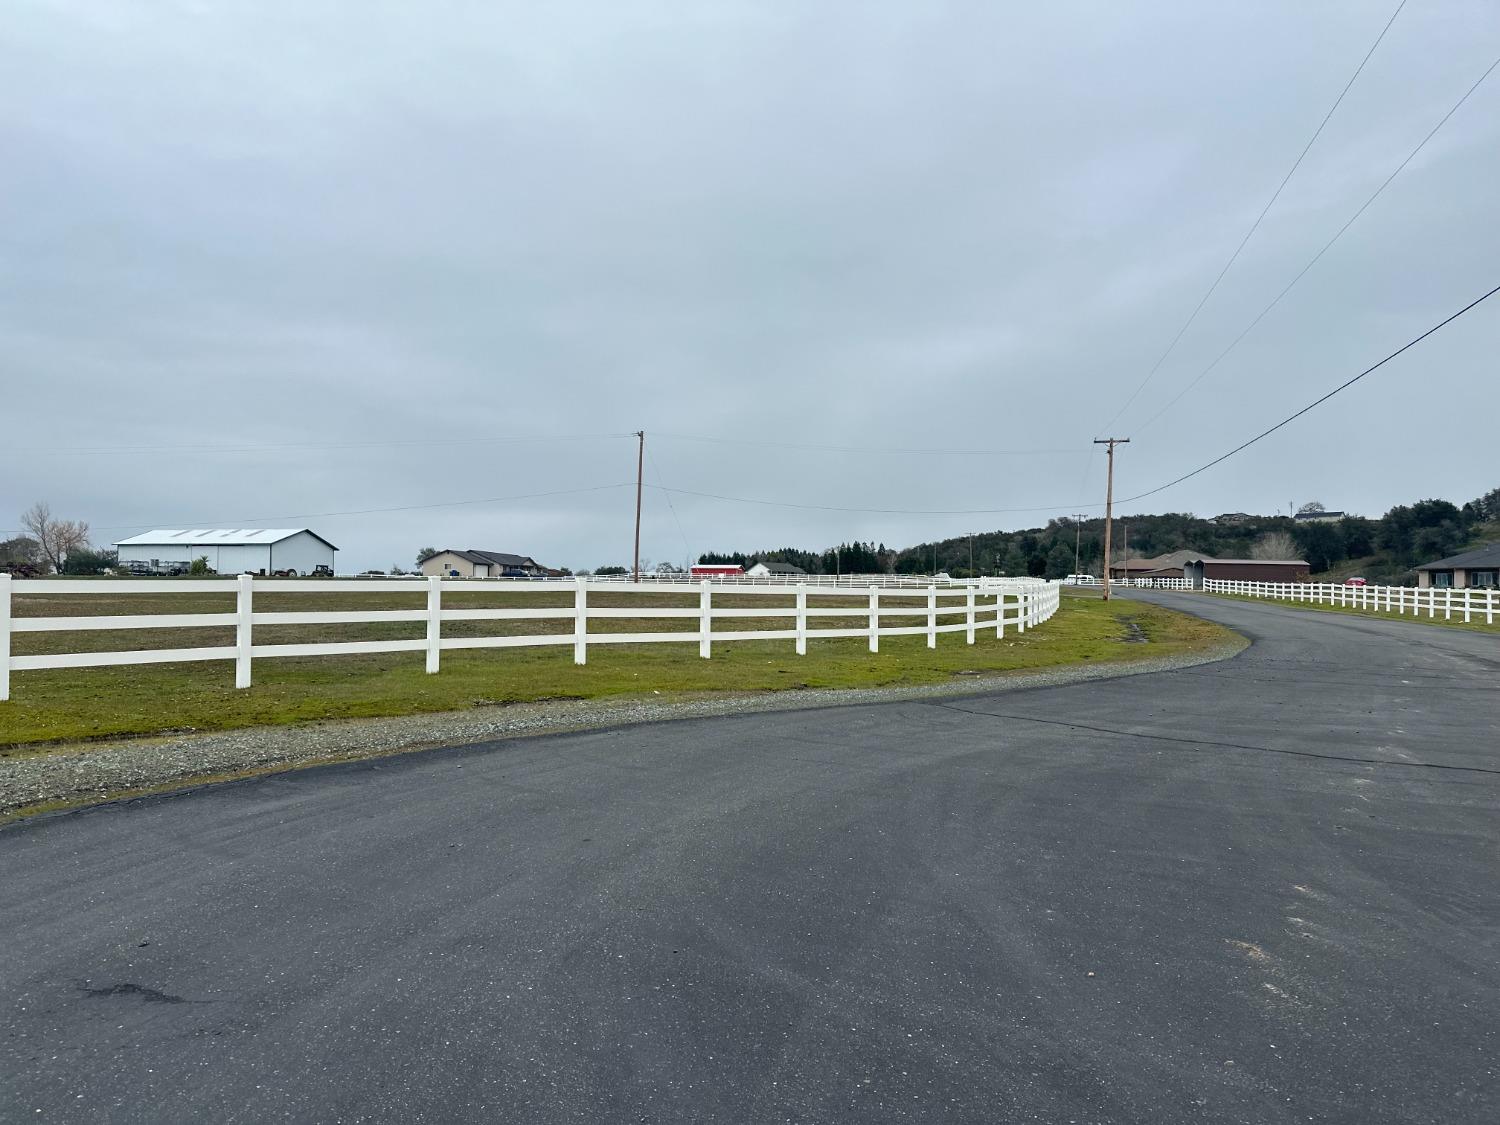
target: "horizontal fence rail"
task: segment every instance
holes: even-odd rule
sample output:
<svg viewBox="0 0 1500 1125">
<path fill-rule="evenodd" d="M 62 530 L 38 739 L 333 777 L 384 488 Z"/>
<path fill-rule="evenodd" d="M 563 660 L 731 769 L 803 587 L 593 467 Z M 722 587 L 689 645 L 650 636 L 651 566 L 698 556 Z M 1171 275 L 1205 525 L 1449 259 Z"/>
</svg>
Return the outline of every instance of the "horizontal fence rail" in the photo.
<svg viewBox="0 0 1500 1125">
<path fill-rule="evenodd" d="M 230 579 L 15 579 L 0 574 L 0 700 L 9 699 L 12 671 L 225 660 L 234 662 L 236 688 L 250 687 L 255 659 L 398 652 L 424 653 L 427 673 L 438 673 L 443 650 L 571 645 L 575 664 L 584 665 L 591 646 L 696 642 L 700 658 L 710 658 L 715 642 L 787 640 L 804 656 L 811 639 L 864 637 L 875 653 L 881 637 L 925 635 L 931 649 L 940 633 L 963 632 L 971 645 L 981 629 L 1025 631 L 1050 619 L 1059 607 L 1059 586 L 1041 580 L 993 578 L 947 584 L 854 587 L 803 582 L 738 584 L 725 591 L 717 581 L 635 582 L 591 578 L 507 580 L 503 588 L 486 579 L 275 579 L 243 575 Z M 12 654 L 12 637 L 18 633 L 171 629 L 214 628 L 232 632 L 232 643 L 199 647 Z M 82 616 L 16 616 L 16 596 L 172 595 L 193 593 L 233 596 L 234 609 L 227 612 Z M 391 622 L 422 623 L 425 635 L 417 638 L 299 643 L 257 643 L 256 630 L 265 627 Z M 256 594 L 425 594 L 426 607 L 405 609 L 258 611 Z M 510 606 L 464 607 L 444 604 L 444 593 L 572 593 L 572 606 Z M 444 622 L 556 621 L 564 627 L 549 633 L 482 636 L 443 635 Z M 661 620 L 662 631 L 590 632 L 590 622 Z M 780 597 L 784 604 L 759 606 L 715 605 L 715 592 L 735 598 Z M 592 606 L 593 594 L 639 595 L 640 605 Z M 697 594 L 697 606 L 652 605 L 662 594 Z M 781 619 L 789 628 L 735 629 L 735 621 Z M 860 626 L 816 627 L 826 618 L 856 619 Z M 826 599 L 855 600 L 857 605 L 831 605 Z M 907 623 L 884 624 L 891 617 Z"/>
<path fill-rule="evenodd" d="M 864 590 L 870 587 L 926 590 L 927 586 L 961 587 L 971 584 L 970 580 L 925 575 L 859 574 L 832 575 L 818 574 L 760 576 L 745 574 L 692 575 L 684 572 L 650 572 L 634 578 L 629 575 L 587 575 L 591 583 L 635 585 L 694 587 L 706 580 L 717 586 L 775 586 L 798 585 Z M 574 576 L 539 576 L 527 578 L 500 576 L 488 576 L 468 580 L 496 584 L 522 582 L 573 583 Z M 1006 581 L 1027 582 L 1031 579 L 1006 579 L 990 577 L 983 580 L 992 583 Z M 406 582 L 421 581 L 426 575 L 404 575 Z M 354 576 L 364 583 L 384 576 Z"/>
<path fill-rule="evenodd" d="M 1184 578 L 1166 577 L 1138 577 L 1125 580 L 1119 580 L 1122 584 L 1142 588 L 1189 589 L 1191 584 Z"/>
<path fill-rule="evenodd" d="M 1457 615 L 1464 622 L 1480 621 L 1493 626 L 1500 606 L 1500 592 L 1493 588 L 1412 587 L 1318 583 L 1284 583 L 1215 579 L 1204 579 L 1204 591 L 1304 603 L 1320 604 L 1417 617 L 1452 619 Z"/>
</svg>

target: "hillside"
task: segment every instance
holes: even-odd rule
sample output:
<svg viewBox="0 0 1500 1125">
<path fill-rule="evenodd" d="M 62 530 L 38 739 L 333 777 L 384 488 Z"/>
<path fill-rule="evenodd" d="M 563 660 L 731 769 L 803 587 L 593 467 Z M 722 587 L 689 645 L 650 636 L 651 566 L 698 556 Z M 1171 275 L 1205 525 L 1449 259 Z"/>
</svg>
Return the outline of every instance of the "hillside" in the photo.
<svg viewBox="0 0 1500 1125">
<path fill-rule="evenodd" d="M 1349 516 L 1332 522 L 1300 523 L 1290 517 L 1231 513 L 1205 519 L 1186 513 L 1117 515 L 1113 548 L 1118 562 L 1125 542 L 1132 557 L 1148 557 L 1180 549 L 1195 549 L 1220 558 L 1248 558 L 1269 550 L 1274 557 L 1290 542 L 1297 556 L 1308 561 L 1314 574 L 1336 580 L 1355 574 L 1383 582 L 1414 583 L 1413 566 L 1500 539 L 1500 488 L 1461 505 L 1432 498 L 1394 507 L 1379 518 Z M 919 574 L 944 571 L 956 577 L 999 574 L 1059 577 L 1075 571 L 1075 542 L 1078 570 L 1098 574 L 1102 568 L 1104 522 L 1102 516 L 1083 520 L 1055 519 L 1040 528 L 983 532 L 895 549 L 872 543 L 843 545 L 822 552 L 795 548 L 704 554 L 704 561 L 747 562 L 760 558 L 790 561 L 813 573 L 889 572 Z"/>
</svg>

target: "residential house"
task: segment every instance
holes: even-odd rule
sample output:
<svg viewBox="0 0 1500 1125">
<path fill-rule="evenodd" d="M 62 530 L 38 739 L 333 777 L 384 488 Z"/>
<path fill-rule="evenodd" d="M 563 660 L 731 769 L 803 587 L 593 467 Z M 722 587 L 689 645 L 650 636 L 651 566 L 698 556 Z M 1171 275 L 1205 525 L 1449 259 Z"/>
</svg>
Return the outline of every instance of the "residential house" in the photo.
<svg viewBox="0 0 1500 1125">
<path fill-rule="evenodd" d="M 1346 517 L 1346 513 L 1342 511 L 1313 510 L 1305 512 L 1299 512 L 1294 515 L 1294 521 L 1298 523 L 1313 523 L 1336 522 Z"/>
<path fill-rule="evenodd" d="M 482 578 L 505 577 L 545 577 L 550 571 L 531 557 L 508 553 L 473 549 L 449 549 L 440 552 L 423 561 L 418 569 L 425 575 L 438 575 L 450 577 Z"/>
<path fill-rule="evenodd" d="M 1500 572 L 1500 541 L 1466 552 L 1416 567 L 1419 587 L 1456 588 L 1482 587 L 1493 588 L 1500 584 L 1496 579 Z"/>
</svg>

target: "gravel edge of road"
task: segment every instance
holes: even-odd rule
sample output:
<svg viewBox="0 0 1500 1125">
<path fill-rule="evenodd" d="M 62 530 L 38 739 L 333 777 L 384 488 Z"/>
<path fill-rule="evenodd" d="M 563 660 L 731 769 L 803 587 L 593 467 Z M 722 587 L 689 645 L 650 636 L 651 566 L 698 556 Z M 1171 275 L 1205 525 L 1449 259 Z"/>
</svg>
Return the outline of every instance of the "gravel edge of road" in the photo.
<svg viewBox="0 0 1500 1125">
<path fill-rule="evenodd" d="M 1238 637 L 1196 652 L 1100 665 L 1076 665 L 918 686 L 728 694 L 705 698 L 656 702 L 641 698 L 546 702 L 388 718 L 331 721 L 160 738 L 94 742 L 35 756 L 0 760 L 0 825 L 36 814 L 93 805 L 127 797 L 338 762 L 470 744 L 684 719 L 871 704 L 937 697 L 972 696 L 1170 671 L 1232 658 L 1250 645 L 1249 639 Z"/>
</svg>

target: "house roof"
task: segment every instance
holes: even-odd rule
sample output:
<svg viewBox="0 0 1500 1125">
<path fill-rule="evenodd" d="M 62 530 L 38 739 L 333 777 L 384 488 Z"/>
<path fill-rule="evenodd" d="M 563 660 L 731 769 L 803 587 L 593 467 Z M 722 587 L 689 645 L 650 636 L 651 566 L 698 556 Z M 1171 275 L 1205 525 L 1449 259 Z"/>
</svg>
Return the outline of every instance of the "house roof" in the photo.
<svg viewBox="0 0 1500 1125">
<path fill-rule="evenodd" d="M 307 528 L 276 529 L 158 529 L 131 536 L 116 542 L 115 546 L 137 546 L 258 545 L 273 544 L 303 533 L 311 535 L 332 549 L 337 550 L 331 542 Z"/>
<path fill-rule="evenodd" d="M 1285 566 L 1292 565 L 1306 567 L 1310 565 L 1305 559 L 1217 559 L 1206 556 L 1199 556 L 1204 562 L 1212 562 L 1242 565 L 1262 565 Z"/>
<path fill-rule="evenodd" d="M 756 565 L 764 566 L 771 574 L 807 574 L 805 570 L 793 564 L 781 561 L 765 560 L 757 560 Z"/>
<path fill-rule="evenodd" d="M 470 549 L 465 550 L 449 549 L 443 553 L 459 556 L 471 563 L 486 565 L 497 565 L 505 567 L 539 567 L 540 565 L 532 558 L 509 553 Z"/>
<path fill-rule="evenodd" d="M 1143 570 L 1147 571 L 1176 568 L 1180 568 L 1186 561 L 1193 560 L 1218 561 L 1203 553 L 1190 550 L 1179 550 L 1151 558 L 1129 558 L 1123 565 L 1130 570 Z"/>
<path fill-rule="evenodd" d="M 1500 542 L 1493 542 L 1464 553 L 1424 564 L 1414 568 L 1419 571 L 1500 567 Z"/>
</svg>

